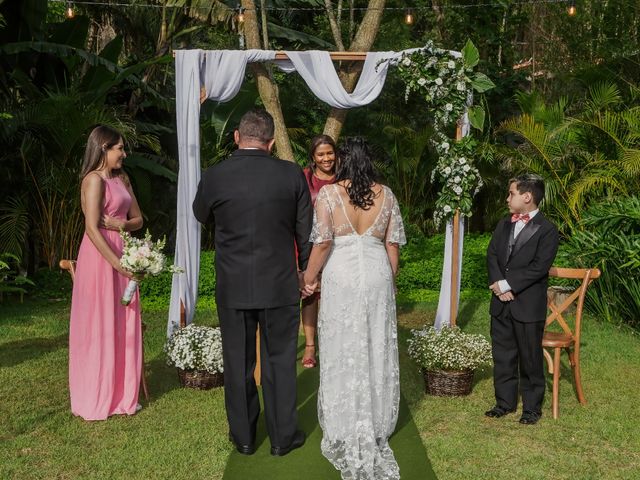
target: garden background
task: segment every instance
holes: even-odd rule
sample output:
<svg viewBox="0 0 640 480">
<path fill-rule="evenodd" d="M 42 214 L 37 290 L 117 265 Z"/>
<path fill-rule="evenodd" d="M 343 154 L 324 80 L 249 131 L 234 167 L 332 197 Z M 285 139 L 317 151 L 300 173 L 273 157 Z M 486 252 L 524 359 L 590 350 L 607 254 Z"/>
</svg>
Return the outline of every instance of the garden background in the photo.
<svg viewBox="0 0 640 480">
<path fill-rule="evenodd" d="M 472 397 L 442 401 L 422 396 L 419 377 L 404 353 L 402 389 L 406 405 L 405 427 L 420 437 L 425 451 L 417 453 L 436 478 L 548 478 L 552 472 L 565 479 L 577 468 L 577 478 L 632 478 L 639 465 L 637 396 L 640 311 L 640 4 L 631 0 L 577 0 L 575 16 L 567 15 L 568 1 L 465 0 L 396 1 L 242 1 L 244 19 L 241 23 L 235 1 L 188 0 L 72 3 L 74 18 L 66 18 L 66 2 L 40 0 L 0 1 L 0 267 L 0 397 L 0 470 L 2 478 L 118 478 L 126 472 L 131 478 L 210 474 L 219 479 L 235 460 L 225 436 L 221 392 L 204 395 L 180 390 L 161 353 L 170 285 L 168 275 L 142 283 L 144 318 L 149 327 L 145 343 L 153 403 L 131 422 L 119 420 L 92 427 L 70 419 L 66 394 L 66 349 L 70 281 L 57 267 L 60 258 L 75 258 L 83 227 L 79 204 L 79 168 L 86 138 L 93 125 L 104 122 L 126 133 L 128 155 L 125 166 L 145 214 L 145 224 L 155 236 L 167 235 L 169 254 L 174 243 L 177 158 L 172 50 L 180 48 L 229 49 L 241 48 L 355 50 L 399 50 L 433 43 L 457 51 L 470 39 L 480 51 L 479 67 L 497 86 L 473 100 L 486 111 L 483 129 L 473 129 L 473 161 L 485 183 L 473 202 L 463 258 L 460 323 L 463 329 L 488 334 L 485 250 L 496 221 L 507 213 L 505 198 L 508 178 L 523 172 L 539 173 L 549 186 L 542 210 L 560 227 L 562 244 L 556 265 L 600 268 L 604 275 L 590 286 L 583 355 L 587 407 L 579 407 L 563 369 L 560 421 L 552 422 L 548 411 L 539 430 L 524 432 L 508 422 L 497 426 L 478 419 L 491 400 L 489 370 L 478 373 Z M 434 130 L 423 99 L 410 95 L 406 103 L 404 81 L 391 70 L 381 97 L 369 106 L 344 112 L 333 110 L 317 101 L 299 77 L 252 66 L 237 98 L 226 104 L 203 103 L 201 116 L 202 168 L 222 160 L 233 150 L 232 133 L 240 114 L 253 105 L 264 105 L 287 125 L 279 131 L 278 152 L 304 165 L 309 138 L 325 130 L 337 137 L 362 134 L 375 146 L 379 171 L 399 198 L 410 242 L 402 252 L 399 288 L 401 347 L 411 329 L 433 321 L 442 265 L 443 235 L 432 220 L 440 187 L 430 181 L 439 157 L 429 141 Z M 204 230 L 197 321 L 215 325 L 212 237 Z M 338 67 L 345 86 L 354 81 L 358 65 L 343 61 Z M 202 435 L 202 415 L 211 427 L 208 435 Z M 533 461 L 515 459 L 535 449 Z M 410 7 L 414 23 L 403 22 Z M 314 379 L 309 377 L 305 387 L 312 391 Z"/>
</svg>

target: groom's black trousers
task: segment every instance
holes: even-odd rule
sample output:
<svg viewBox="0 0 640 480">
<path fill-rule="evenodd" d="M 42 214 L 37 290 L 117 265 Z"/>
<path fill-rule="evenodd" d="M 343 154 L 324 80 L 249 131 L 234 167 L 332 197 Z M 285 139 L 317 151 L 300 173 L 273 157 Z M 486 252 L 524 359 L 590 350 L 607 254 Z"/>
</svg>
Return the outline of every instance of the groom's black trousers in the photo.
<svg viewBox="0 0 640 480">
<path fill-rule="evenodd" d="M 256 328 L 260 325 L 261 380 L 267 429 L 272 446 L 285 447 L 290 445 L 297 426 L 296 395 L 296 368 L 297 344 L 300 316 L 299 304 L 274 308 L 242 310 L 218 307 L 223 349 L 225 402 L 230 431 L 236 443 L 243 445 L 252 445 L 255 441 L 256 425 L 260 410 L 259 400 L 254 375 L 256 364 Z"/>
</svg>

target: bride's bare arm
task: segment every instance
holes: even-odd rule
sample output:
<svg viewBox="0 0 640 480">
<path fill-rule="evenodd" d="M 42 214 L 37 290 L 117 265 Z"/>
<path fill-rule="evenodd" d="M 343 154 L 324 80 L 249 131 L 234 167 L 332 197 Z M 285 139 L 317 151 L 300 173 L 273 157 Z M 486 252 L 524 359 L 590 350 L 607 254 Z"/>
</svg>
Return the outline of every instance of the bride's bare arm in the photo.
<svg viewBox="0 0 640 480">
<path fill-rule="evenodd" d="M 317 278 L 320 271 L 324 265 L 329 254 L 331 247 L 332 241 L 331 240 L 320 243 L 314 244 L 311 252 L 306 271 L 304 273 L 304 283 L 308 286 L 317 284 Z"/>
<path fill-rule="evenodd" d="M 397 243 L 385 242 L 385 246 L 386 250 L 394 277 L 397 275 L 399 262 L 399 246 Z"/>
</svg>

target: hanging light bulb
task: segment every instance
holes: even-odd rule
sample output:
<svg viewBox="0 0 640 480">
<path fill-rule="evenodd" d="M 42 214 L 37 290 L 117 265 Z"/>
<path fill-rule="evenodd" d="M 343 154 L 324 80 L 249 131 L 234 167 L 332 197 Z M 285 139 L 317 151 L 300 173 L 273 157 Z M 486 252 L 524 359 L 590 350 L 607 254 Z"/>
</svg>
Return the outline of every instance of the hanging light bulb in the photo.
<svg viewBox="0 0 640 480">
<path fill-rule="evenodd" d="M 405 13 L 404 22 L 408 25 L 412 25 L 414 22 L 414 17 L 413 13 L 411 9 L 407 9 Z"/>
<path fill-rule="evenodd" d="M 65 12 L 65 16 L 69 19 L 73 19 L 75 16 L 75 12 L 73 6 L 74 5 L 70 2 L 67 2 L 67 7 Z"/>
<path fill-rule="evenodd" d="M 570 0 L 569 3 L 569 5 L 567 9 L 567 12 L 569 16 L 575 16 L 577 12 L 576 3 L 576 1 L 574 0 Z"/>
</svg>

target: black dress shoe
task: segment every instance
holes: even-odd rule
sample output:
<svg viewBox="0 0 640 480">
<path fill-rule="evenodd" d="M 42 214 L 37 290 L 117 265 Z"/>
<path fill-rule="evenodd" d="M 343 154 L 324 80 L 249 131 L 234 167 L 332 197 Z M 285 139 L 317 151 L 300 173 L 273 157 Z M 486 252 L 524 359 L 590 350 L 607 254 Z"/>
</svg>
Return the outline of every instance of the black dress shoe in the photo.
<svg viewBox="0 0 640 480">
<path fill-rule="evenodd" d="M 230 432 L 228 436 L 230 442 L 232 442 L 235 446 L 237 451 L 242 454 L 245 455 L 250 455 L 254 454 L 256 450 L 254 444 L 244 445 L 237 443 L 231 434 Z"/>
<path fill-rule="evenodd" d="M 285 447 L 271 446 L 271 455 L 276 456 L 282 456 L 286 455 L 293 450 L 298 448 L 304 445 L 306 438 L 306 436 L 304 432 L 300 430 L 297 430 L 294 435 L 291 444 Z"/>
<path fill-rule="evenodd" d="M 523 411 L 523 413 L 519 421 L 519 423 L 528 425 L 532 425 L 537 423 L 540 418 L 541 418 L 542 414 L 532 411 Z"/>
<path fill-rule="evenodd" d="M 511 410 L 503 408 L 504 407 L 494 406 L 493 408 L 485 412 L 485 416 L 492 418 L 499 418 L 511 413 L 515 412 L 515 409 L 511 409 Z"/>
</svg>

